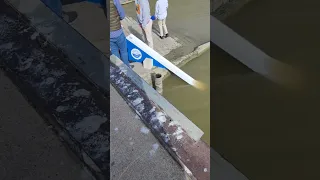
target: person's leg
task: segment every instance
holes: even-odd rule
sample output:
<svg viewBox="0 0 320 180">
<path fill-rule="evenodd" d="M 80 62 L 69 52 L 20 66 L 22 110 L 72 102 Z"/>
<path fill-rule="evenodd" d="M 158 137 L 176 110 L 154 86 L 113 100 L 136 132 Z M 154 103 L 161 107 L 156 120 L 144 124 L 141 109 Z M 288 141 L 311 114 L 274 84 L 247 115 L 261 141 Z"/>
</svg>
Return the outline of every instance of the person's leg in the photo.
<svg viewBox="0 0 320 180">
<path fill-rule="evenodd" d="M 148 26 L 148 36 L 147 37 L 149 38 L 148 42 L 149 46 L 153 49 L 153 41 L 152 30 L 152 26 L 153 22 L 151 19 L 150 21 L 147 26 Z"/>
<path fill-rule="evenodd" d="M 152 30 L 152 21 L 151 19 L 144 29 L 145 32 L 148 45 L 150 47 L 153 49 L 153 45 Z"/>
<path fill-rule="evenodd" d="M 121 59 L 119 52 L 119 48 L 117 44 L 117 38 L 110 38 L 110 45 L 111 53 L 120 59 Z"/>
<path fill-rule="evenodd" d="M 162 40 L 163 36 L 163 26 L 162 28 L 163 24 L 163 20 L 160 20 L 159 18 L 158 23 L 160 33 L 160 37 Z"/>
<path fill-rule="evenodd" d="M 143 36 L 144 37 L 142 37 L 144 42 L 147 43 L 147 39 L 145 29 L 141 27 L 143 26 L 140 26 L 142 30 Z"/>
<path fill-rule="evenodd" d="M 162 25 L 163 25 L 164 32 L 166 37 L 168 37 L 168 32 L 166 24 L 166 17 L 163 21 Z"/>
<path fill-rule="evenodd" d="M 130 66 L 128 59 L 128 51 L 127 46 L 126 37 L 124 33 L 122 33 L 117 39 L 117 44 L 120 50 L 121 61 L 122 60 L 129 68 Z"/>
<path fill-rule="evenodd" d="M 47 7 L 51 9 L 51 11 L 52 11 L 60 17 L 62 18 L 63 13 L 62 12 L 62 4 L 60 0 L 41 0 Z"/>
</svg>

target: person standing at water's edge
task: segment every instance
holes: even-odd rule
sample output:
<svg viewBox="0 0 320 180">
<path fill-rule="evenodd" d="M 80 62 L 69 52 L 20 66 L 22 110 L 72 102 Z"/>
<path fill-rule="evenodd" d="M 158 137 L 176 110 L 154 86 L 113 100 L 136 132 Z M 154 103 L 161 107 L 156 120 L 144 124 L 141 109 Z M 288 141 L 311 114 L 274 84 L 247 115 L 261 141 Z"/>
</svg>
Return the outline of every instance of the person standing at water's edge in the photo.
<svg viewBox="0 0 320 180">
<path fill-rule="evenodd" d="M 110 2 L 110 45 L 111 53 L 116 56 L 120 59 L 129 67 L 130 67 L 128 59 L 128 54 L 127 50 L 126 37 L 121 26 L 121 24 L 120 20 L 123 20 L 125 17 L 125 13 L 123 8 L 119 0 L 109 0 Z"/>
<path fill-rule="evenodd" d="M 137 17 L 138 21 L 143 32 L 146 40 L 149 47 L 153 48 L 152 29 L 152 23 L 150 11 L 149 1 L 147 0 L 135 0 L 136 9 Z"/>
<path fill-rule="evenodd" d="M 155 16 L 157 20 L 158 18 L 158 22 L 160 33 L 160 38 L 163 39 L 165 37 L 168 37 L 168 32 L 166 24 L 167 13 L 168 5 L 168 0 L 157 0 L 155 7 Z M 165 35 L 164 37 L 163 31 L 164 31 Z"/>
</svg>

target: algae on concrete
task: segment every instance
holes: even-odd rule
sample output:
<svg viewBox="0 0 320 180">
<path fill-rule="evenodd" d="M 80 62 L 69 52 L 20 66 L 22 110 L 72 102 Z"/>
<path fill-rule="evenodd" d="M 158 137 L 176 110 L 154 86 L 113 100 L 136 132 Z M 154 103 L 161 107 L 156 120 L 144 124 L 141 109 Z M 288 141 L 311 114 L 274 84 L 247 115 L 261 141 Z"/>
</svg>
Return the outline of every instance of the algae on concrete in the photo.
<svg viewBox="0 0 320 180">
<path fill-rule="evenodd" d="M 185 175 L 182 169 L 169 154 L 166 150 L 158 141 L 150 131 L 128 105 L 125 101 L 111 85 L 110 90 L 110 94 L 112 94 L 110 101 L 111 123 L 110 131 L 111 147 L 111 175 L 112 179 L 133 180 L 148 180 L 152 179 L 156 180 L 173 179 L 181 180 L 185 179 Z"/>
<path fill-rule="evenodd" d="M 70 180 L 94 180 L 94 179 L 73 153 L 68 150 L 55 134 L 51 127 L 46 124 L 44 119 L 36 112 L 34 108 L 29 105 L 27 101 L 17 88 L 5 74 L 0 70 L 0 101 L 1 105 L 0 112 L 1 125 L 0 130 L 0 179 L 35 179 Z"/>
</svg>

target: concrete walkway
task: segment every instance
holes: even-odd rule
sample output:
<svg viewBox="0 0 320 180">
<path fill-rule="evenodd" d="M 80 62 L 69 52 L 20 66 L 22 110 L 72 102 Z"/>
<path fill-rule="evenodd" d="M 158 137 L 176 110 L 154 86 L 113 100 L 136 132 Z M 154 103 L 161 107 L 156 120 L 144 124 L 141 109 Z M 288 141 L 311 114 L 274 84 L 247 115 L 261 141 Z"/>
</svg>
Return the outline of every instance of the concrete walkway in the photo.
<svg viewBox="0 0 320 180">
<path fill-rule="evenodd" d="M 190 0 L 176 0 L 174 1 L 170 1 L 169 5 L 167 21 L 167 25 L 170 37 L 165 39 L 159 39 L 159 28 L 156 20 L 153 23 L 153 31 L 154 49 L 160 54 L 167 58 L 168 60 L 173 61 L 186 55 L 194 51 L 197 47 L 210 41 L 210 26 L 209 22 L 210 14 L 210 8 L 206 8 L 210 6 L 210 0 L 200 0 L 196 1 Z M 136 19 L 135 5 L 134 3 L 130 3 L 123 6 L 126 12 L 126 18 L 123 22 L 123 25 L 126 30 L 126 33 L 131 33 L 143 40 L 141 36 L 142 33 Z M 149 0 L 150 4 L 151 14 L 154 14 L 154 8 L 156 0 Z M 196 9 L 194 7 L 201 9 L 206 9 L 200 11 L 200 12 Z M 180 6 L 183 4 L 185 6 Z"/>
<path fill-rule="evenodd" d="M 115 180 L 148 180 L 152 179 L 159 180 L 168 179 L 183 180 L 187 178 L 182 169 L 173 159 L 165 149 L 159 144 L 157 139 L 153 135 L 148 128 L 144 127 L 143 123 L 137 118 L 137 116 L 126 103 L 122 97 L 121 97 L 111 85 L 110 90 L 110 109 L 111 115 L 110 119 L 111 123 L 110 133 L 111 149 L 111 177 Z M 97 5 L 86 2 L 74 4 L 63 7 L 67 10 L 77 11 L 79 16 L 77 20 L 71 24 L 74 28 L 100 50 L 106 54 L 108 50 L 108 34 L 106 34 L 109 30 L 106 21 L 103 11 Z"/>
<path fill-rule="evenodd" d="M 157 180 L 171 179 L 178 180 L 183 180 L 187 178 L 180 167 L 171 157 L 149 130 L 142 122 L 139 118 L 131 109 L 111 85 L 110 89 L 111 99 L 110 98 L 111 126 L 110 128 L 111 132 L 111 162 L 111 177 L 115 180 L 121 179 L 122 180 L 148 180 L 152 179 Z"/>
<path fill-rule="evenodd" d="M 174 11 L 174 9 L 179 9 L 181 12 L 178 17 L 173 16 L 169 18 L 167 23 L 170 37 L 164 39 L 160 39 L 157 21 L 154 21 L 153 26 L 153 31 L 154 49 L 160 54 L 167 58 L 168 60 L 173 61 L 191 53 L 199 46 L 204 44 L 210 41 L 209 23 L 203 23 L 205 22 L 209 22 L 209 18 L 210 14 L 209 9 L 197 15 L 197 19 L 194 17 L 187 22 L 195 22 L 198 28 L 196 30 L 185 23 L 185 20 L 179 20 L 180 17 L 189 16 L 196 14 L 195 10 L 187 12 L 178 7 L 179 3 L 175 2 L 172 7 L 170 5 L 170 11 Z M 99 5 L 87 2 L 82 2 L 64 6 L 65 10 L 77 11 L 79 16 L 77 20 L 71 24 L 74 28 L 76 25 L 78 31 L 98 48 L 103 52 L 107 53 L 108 42 L 106 33 L 109 31 L 105 17 L 102 10 L 99 7 Z M 129 3 L 124 6 L 126 13 L 126 17 L 122 22 L 126 35 L 133 34 L 142 40 L 143 40 L 141 29 L 136 21 L 136 17 L 134 3 Z M 208 7 L 210 2 L 207 0 L 201 0 L 201 6 Z M 196 2 L 187 0 L 189 5 L 187 9 L 197 4 Z M 87 19 L 86 23 L 80 22 L 83 19 Z M 202 51 L 208 50 L 209 46 L 208 47 L 201 50 Z M 153 9 L 151 1 L 151 9 Z M 95 23 L 99 21 L 99 24 Z"/>
<path fill-rule="evenodd" d="M 209 25 L 210 10 L 199 12 L 192 7 L 196 6 L 203 9 L 209 6 L 209 0 L 194 1 L 190 0 L 186 1 L 179 0 L 170 3 L 169 13 L 171 14 L 167 20 L 167 24 L 170 37 L 163 39 L 159 39 L 159 29 L 156 21 L 153 22 L 153 33 L 154 48 L 158 53 L 166 58 L 176 66 L 180 67 L 199 56 L 210 48 L 210 23 Z M 106 34 L 109 30 L 107 25 L 107 21 L 102 11 L 99 11 L 99 5 L 87 2 L 82 2 L 64 6 L 65 10 L 77 11 L 79 14 L 79 18 L 73 23 L 74 27 L 76 26 L 80 33 L 87 38 L 99 49 L 106 54 L 108 50 L 107 48 L 109 42 Z M 144 41 L 143 33 L 137 22 L 134 3 L 129 3 L 122 6 L 125 8 L 126 17 L 122 22 L 123 28 L 126 35 L 132 34 Z M 155 68 L 154 71 L 163 75 L 164 78 L 168 77 L 170 71 L 160 68 Z M 150 3 L 151 12 L 153 15 L 155 1 L 153 0 Z M 87 24 L 79 23 L 80 19 L 88 19 Z M 181 3 L 188 4 L 182 10 L 180 6 Z M 91 20 L 95 18 L 95 22 Z M 88 30 L 90 26 L 90 32 Z"/>
<path fill-rule="evenodd" d="M 177 37 L 169 37 L 164 39 L 160 39 L 159 35 L 155 32 L 152 33 L 153 37 L 154 45 L 154 50 L 156 51 L 163 56 L 167 56 L 171 51 L 175 51 L 176 50 L 182 46 L 183 43 L 185 45 L 183 46 L 188 46 L 188 45 L 181 42 Z M 126 17 L 122 22 L 124 29 L 126 35 L 132 34 L 136 36 L 138 38 L 146 42 L 144 38 L 142 30 L 136 20 L 136 18 L 128 17 Z M 156 23 L 156 21 L 152 22 L 155 23 Z"/>
<path fill-rule="evenodd" d="M 17 88 L 4 73 L 0 70 L 0 101 L 1 105 L 0 112 L 0 119 L 1 123 L 0 128 L 0 180 L 7 180 L 19 179 L 28 180 L 41 180 L 45 179 L 58 180 L 93 180 L 90 174 L 84 168 L 81 163 L 64 145 L 45 122 L 43 118 L 39 116 L 37 112 L 27 102 Z"/>
</svg>

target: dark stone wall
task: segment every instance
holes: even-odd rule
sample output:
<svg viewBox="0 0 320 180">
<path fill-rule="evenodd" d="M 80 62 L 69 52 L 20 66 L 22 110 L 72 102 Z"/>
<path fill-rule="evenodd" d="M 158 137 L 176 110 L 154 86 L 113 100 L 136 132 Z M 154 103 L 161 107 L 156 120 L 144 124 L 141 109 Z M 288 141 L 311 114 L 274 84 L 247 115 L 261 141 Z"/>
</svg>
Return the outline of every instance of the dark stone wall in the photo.
<svg viewBox="0 0 320 180">
<path fill-rule="evenodd" d="M 3 1 L 0 1 L 0 65 L 6 74 L 14 83 L 42 117 L 49 123 L 54 125 L 54 128 L 63 141 L 65 141 L 73 152 L 78 156 L 97 179 L 104 179 L 110 176 L 109 169 L 109 163 L 110 159 L 109 146 L 110 131 L 109 122 L 109 98 L 95 86 L 81 73 L 70 62 L 68 55 L 61 49 L 47 40 L 44 36 L 35 30 L 30 24 L 28 19 Z M 85 44 L 90 42 L 83 41 Z"/>
</svg>

